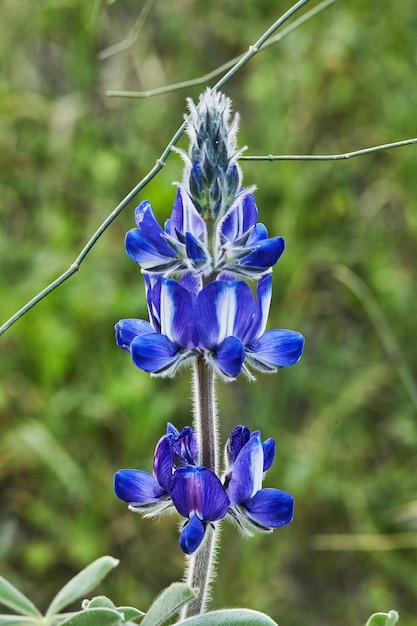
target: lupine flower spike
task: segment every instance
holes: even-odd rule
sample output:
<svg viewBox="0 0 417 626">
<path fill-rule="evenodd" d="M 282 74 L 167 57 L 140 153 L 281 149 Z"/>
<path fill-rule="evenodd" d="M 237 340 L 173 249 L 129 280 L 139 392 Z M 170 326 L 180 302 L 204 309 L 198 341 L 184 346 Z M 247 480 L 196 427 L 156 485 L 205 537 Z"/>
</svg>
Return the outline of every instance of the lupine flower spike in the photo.
<svg viewBox="0 0 417 626">
<path fill-rule="evenodd" d="M 230 100 L 223 94 L 207 89 L 196 105 L 190 101 L 187 128 L 190 144 L 188 152 L 179 151 L 185 164 L 170 217 L 163 226 L 159 225 L 149 201 L 142 202 L 135 211 L 136 226 L 126 234 L 126 253 L 140 267 L 144 278 L 149 319 L 122 319 L 116 325 L 116 341 L 130 356 L 136 366 L 154 376 L 173 377 L 185 365 L 194 365 L 196 379 L 195 414 L 195 431 L 188 426 L 180 432 L 170 424 L 156 446 L 152 473 L 136 470 L 121 470 L 115 474 L 115 490 L 118 497 L 128 503 L 130 509 L 148 516 L 168 511 L 178 513 L 183 519 L 179 541 L 181 549 L 189 555 L 201 550 L 201 560 L 187 579 L 191 586 L 207 585 L 210 575 L 204 572 L 212 560 L 213 531 L 221 519 L 229 519 L 249 535 L 256 530 L 269 532 L 292 521 L 294 501 L 291 495 L 282 490 L 262 487 L 264 475 L 274 461 L 275 445 L 273 438 L 262 441 L 260 433 L 240 425 L 233 430 L 227 443 L 224 473 L 219 473 L 213 377 L 232 382 L 241 372 L 253 381 L 255 372 L 271 373 L 294 364 L 301 358 L 305 340 L 299 332 L 283 329 L 266 329 L 272 294 L 272 269 L 284 252 L 285 244 L 283 237 L 270 237 L 264 224 L 259 222 L 253 187 L 244 188 L 238 160 L 242 151 L 237 144 L 238 116 L 232 116 Z"/>
</svg>

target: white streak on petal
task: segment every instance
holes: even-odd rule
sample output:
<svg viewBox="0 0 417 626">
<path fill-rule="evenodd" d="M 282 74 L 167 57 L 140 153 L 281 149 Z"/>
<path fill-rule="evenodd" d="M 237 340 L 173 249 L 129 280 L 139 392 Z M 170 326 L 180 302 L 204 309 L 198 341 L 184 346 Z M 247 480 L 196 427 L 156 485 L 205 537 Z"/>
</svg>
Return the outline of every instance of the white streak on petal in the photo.
<svg viewBox="0 0 417 626">
<path fill-rule="evenodd" d="M 172 322 L 174 315 L 174 305 L 171 297 L 170 296 L 169 289 L 167 285 L 165 280 L 162 280 L 160 301 L 161 303 L 160 307 L 161 323 L 161 333 L 167 336 L 172 341 L 172 335 L 171 331 L 172 327 Z"/>
<path fill-rule="evenodd" d="M 219 333 L 218 344 L 222 343 L 225 338 L 233 335 L 234 325 L 236 314 L 237 303 L 236 300 L 236 292 L 234 285 L 224 284 L 224 288 L 220 290 L 216 304 L 216 308 L 217 318 L 219 322 Z"/>
</svg>

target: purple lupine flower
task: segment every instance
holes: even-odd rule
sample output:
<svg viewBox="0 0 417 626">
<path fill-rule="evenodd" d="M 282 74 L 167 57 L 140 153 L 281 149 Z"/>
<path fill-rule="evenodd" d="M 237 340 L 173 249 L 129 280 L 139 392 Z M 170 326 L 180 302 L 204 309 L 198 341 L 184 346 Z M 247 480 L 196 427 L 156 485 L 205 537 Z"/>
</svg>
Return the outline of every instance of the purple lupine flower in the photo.
<svg viewBox="0 0 417 626">
<path fill-rule="evenodd" d="M 189 272 L 178 282 L 158 276 L 145 275 L 150 322 L 132 319 L 122 320 L 116 324 L 116 338 L 118 345 L 130 353 L 135 364 L 140 368 L 154 375 L 165 377 L 174 375 L 180 366 L 190 362 L 202 354 L 224 380 L 234 379 L 242 370 L 251 378 L 250 368 L 265 372 L 274 372 L 279 368 L 292 365 L 299 360 L 304 346 L 304 339 L 301 334 L 294 331 L 279 329 L 265 331 L 271 298 L 272 276 L 267 274 L 258 281 L 256 302 L 249 286 L 243 281 L 234 280 L 227 277 L 212 282 L 200 290 L 200 281 Z"/>
<path fill-rule="evenodd" d="M 227 442 L 225 450 L 226 476 L 226 482 L 228 483 L 231 477 L 235 461 L 242 449 L 250 440 L 251 434 L 248 428 L 242 425 L 237 425 L 231 432 L 230 438 Z M 263 472 L 265 472 L 270 468 L 273 463 L 275 455 L 275 441 L 272 437 L 262 442 L 262 446 L 264 455 Z M 252 434 L 259 434 L 259 431 L 256 431 Z"/>
<path fill-rule="evenodd" d="M 173 447 L 175 436 L 167 428 L 167 432 L 158 442 L 155 449 L 152 475 L 142 470 L 122 469 L 115 473 L 114 480 L 114 489 L 117 496 L 129 504 L 129 509 L 147 514 L 156 514 L 173 505 L 169 494 L 171 489 L 173 472 L 175 468 Z"/>
<path fill-rule="evenodd" d="M 239 274 L 248 277 L 257 278 L 269 271 L 278 260 L 284 251 L 285 243 L 282 237 L 268 238 L 268 231 L 262 223 L 257 223 L 258 213 L 253 193 L 243 192 L 218 225 L 218 246 L 216 268 L 235 274 Z"/>
<path fill-rule="evenodd" d="M 200 545 L 203 540 L 208 523 L 222 519 L 229 510 L 229 499 L 220 480 L 214 472 L 205 467 L 186 466 L 175 470 L 171 491 L 172 500 L 179 513 L 190 521 L 185 523 L 180 533 L 180 547 L 187 554 L 193 553 Z"/>
<path fill-rule="evenodd" d="M 155 515 L 165 510 L 175 508 L 186 520 L 180 534 L 180 548 L 189 555 L 198 548 L 203 540 L 208 524 L 219 520 L 225 516 L 229 508 L 229 499 L 221 482 L 214 472 L 207 468 L 197 465 L 198 457 L 196 436 L 192 427 L 186 427 L 180 432 L 168 422 L 166 434 L 158 441 L 155 451 L 152 474 L 139 470 L 119 470 L 114 476 L 114 488 L 117 496 L 128 503 L 130 510 L 150 516 Z"/>
<path fill-rule="evenodd" d="M 270 531 L 291 522 L 293 516 L 294 500 L 292 496 L 286 492 L 271 488 L 262 488 L 263 473 L 273 464 L 275 449 L 274 439 L 268 439 L 263 444 L 258 430 L 249 435 L 249 430 L 242 426 L 238 426 L 232 432 L 227 447 L 228 471 L 225 478 L 225 484 L 230 503 L 229 515 L 247 532 L 253 529 L 264 531 Z"/>
<path fill-rule="evenodd" d="M 150 322 L 142 320 L 128 319 L 119 321 L 115 326 L 117 344 L 131 354 L 132 359 L 136 366 L 155 375 L 165 377 L 173 376 L 179 367 L 196 356 L 196 347 L 198 340 L 193 318 L 193 301 L 195 297 L 193 290 L 193 280 L 191 275 L 179 282 L 159 276 L 153 278 L 147 276 L 146 284 L 147 290 L 147 297 Z"/>
<path fill-rule="evenodd" d="M 242 189 L 236 197 L 232 206 L 217 226 L 217 234 L 213 260 L 209 251 L 208 242 L 207 226 L 181 185 L 179 185 L 171 216 L 165 223 L 163 230 L 155 218 L 151 205 L 147 200 L 143 202 L 135 209 L 135 218 L 138 228 L 131 229 L 126 235 L 125 245 L 128 256 L 147 272 L 168 275 L 192 272 L 196 275 L 209 274 L 213 272 L 226 271 L 231 274 L 257 278 L 269 271 L 284 251 L 285 243 L 282 237 L 268 238 L 267 227 L 257 222 L 258 212 L 254 197 L 248 190 Z"/>
<path fill-rule="evenodd" d="M 211 283 L 199 293 L 195 306 L 195 316 L 199 340 L 199 347 L 203 350 L 208 361 L 224 379 L 233 378 L 243 370 L 250 378 L 251 376 L 247 366 L 265 372 L 274 372 L 279 368 L 292 365 L 299 360 L 304 346 L 304 339 L 300 333 L 294 331 L 279 329 L 265 331 L 272 290 L 272 276 L 268 274 L 259 280 L 257 286 L 257 298 L 255 302 L 250 288 L 244 281 L 228 280 L 218 280 Z"/>
<path fill-rule="evenodd" d="M 149 272 L 170 273 L 183 273 L 191 270 L 196 273 L 204 272 L 210 264 L 211 260 L 207 247 L 207 229 L 204 221 L 197 211 L 189 197 L 180 186 L 178 189 L 171 216 L 167 221 L 164 229 L 158 224 L 149 201 L 144 201 L 136 208 L 135 215 L 137 227 L 127 232 L 125 244 L 127 253 L 130 258 L 140 265 L 142 269 Z"/>
</svg>

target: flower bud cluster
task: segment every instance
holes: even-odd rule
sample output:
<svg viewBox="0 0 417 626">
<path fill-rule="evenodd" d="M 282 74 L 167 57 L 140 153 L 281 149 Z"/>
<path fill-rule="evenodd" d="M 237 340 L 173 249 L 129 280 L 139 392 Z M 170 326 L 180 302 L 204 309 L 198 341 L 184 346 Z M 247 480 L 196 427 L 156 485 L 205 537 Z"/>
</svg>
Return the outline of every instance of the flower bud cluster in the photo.
<svg viewBox="0 0 417 626">
<path fill-rule="evenodd" d="M 230 101 L 224 94 L 207 89 L 201 96 L 198 107 L 189 98 L 188 102 L 190 113 L 187 129 L 190 140 L 190 145 L 188 155 L 184 153 L 185 167 L 183 179 L 183 186 L 200 215 L 206 220 L 214 221 L 223 217 L 236 198 L 241 186 L 241 172 L 237 159 L 240 152 L 237 148 L 238 113 L 231 120 Z"/>
</svg>

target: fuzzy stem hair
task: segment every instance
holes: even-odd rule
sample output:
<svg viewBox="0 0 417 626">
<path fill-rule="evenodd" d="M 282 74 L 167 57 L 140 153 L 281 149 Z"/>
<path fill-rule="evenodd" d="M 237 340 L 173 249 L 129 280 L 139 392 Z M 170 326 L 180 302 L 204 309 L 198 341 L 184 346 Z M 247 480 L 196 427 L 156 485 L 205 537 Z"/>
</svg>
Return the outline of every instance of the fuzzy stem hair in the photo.
<svg viewBox="0 0 417 626">
<path fill-rule="evenodd" d="M 218 436 L 217 416 L 215 390 L 215 374 L 212 368 L 200 356 L 194 366 L 194 425 L 199 447 L 199 463 L 217 473 L 219 469 Z M 189 586 L 200 589 L 200 595 L 183 608 L 182 619 L 204 612 L 210 596 L 210 586 L 215 574 L 216 555 L 220 530 L 220 522 L 208 525 L 203 543 L 198 550 L 187 558 L 186 570 L 184 580 Z"/>
</svg>

